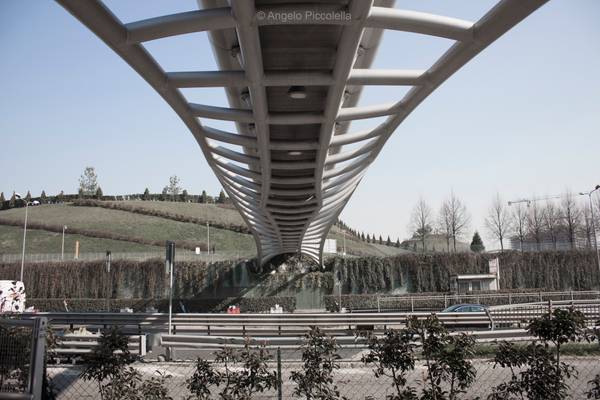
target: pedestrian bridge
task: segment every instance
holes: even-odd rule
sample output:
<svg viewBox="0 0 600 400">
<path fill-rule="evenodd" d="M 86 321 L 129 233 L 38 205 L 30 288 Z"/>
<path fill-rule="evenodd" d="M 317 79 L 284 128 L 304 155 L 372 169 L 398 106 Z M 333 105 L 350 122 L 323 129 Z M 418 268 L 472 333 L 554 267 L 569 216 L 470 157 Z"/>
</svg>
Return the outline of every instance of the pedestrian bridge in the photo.
<svg viewBox="0 0 600 400">
<path fill-rule="evenodd" d="M 109 46 L 152 86 L 182 119 L 196 139 L 207 161 L 254 235 L 261 264 L 278 254 L 300 252 L 320 263 L 325 238 L 367 170 L 394 131 L 411 112 L 442 83 L 480 52 L 548 0 L 502 0 L 476 22 L 394 8 L 394 0 L 325 0 L 316 2 L 280 0 L 199 0 L 199 9 L 124 24 L 99 0 L 56 0 Z M 456 42 L 432 65 L 422 70 L 403 69 L 402 58 L 398 57 L 398 69 L 379 70 L 370 68 L 384 30 L 403 31 L 449 39 Z M 219 71 L 165 71 L 144 46 L 147 41 L 202 31 L 209 33 Z M 410 90 L 393 103 L 357 106 L 361 91 L 365 85 L 409 86 Z M 180 88 L 224 87 L 230 107 L 188 102 Z M 366 130 L 352 130 L 351 122 L 386 117 L 385 121 Z M 237 132 L 227 132 L 210 126 L 210 120 L 234 121 Z"/>
</svg>

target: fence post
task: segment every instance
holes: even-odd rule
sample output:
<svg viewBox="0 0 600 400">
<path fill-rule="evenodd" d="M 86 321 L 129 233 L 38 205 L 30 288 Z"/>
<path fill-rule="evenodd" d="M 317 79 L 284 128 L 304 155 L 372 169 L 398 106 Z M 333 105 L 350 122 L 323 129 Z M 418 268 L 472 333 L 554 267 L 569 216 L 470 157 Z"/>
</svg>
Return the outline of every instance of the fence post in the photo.
<svg viewBox="0 0 600 400">
<path fill-rule="evenodd" d="M 447 296 L 448 295 L 444 294 L 444 308 L 447 308 L 448 307 L 447 300 Z"/>
<path fill-rule="evenodd" d="M 509 305 L 512 305 L 512 297 L 510 292 L 509 291 L 508 296 Z"/>
<path fill-rule="evenodd" d="M 377 303 L 378 313 L 382 312 L 381 311 L 380 308 L 380 297 L 381 296 L 377 295 Z M 340 312 L 341 310 L 341 304 L 340 306 Z"/>
<path fill-rule="evenodd" d="M 414 298 L 413 296 L 409 297 L 411 298 L 411 312 L 414 312 Z"/>
<path fill-rule="evenodd" d="M 539 301 L 542 302 L 543 300 L 541 290 L 539 293 Z"/>
<path fill-rule="evenodd" d="M 548 301 L 548 312 L 551 316 L 552 312 L 552 301 L 550 298 Z"/>
<path fill-rule="evenodd" d="M 278 346 L 277 351 L 277 395 L 278 400 L 282 400 L 282 390 L 281 359 L 281 350 Z"/>
</svg>

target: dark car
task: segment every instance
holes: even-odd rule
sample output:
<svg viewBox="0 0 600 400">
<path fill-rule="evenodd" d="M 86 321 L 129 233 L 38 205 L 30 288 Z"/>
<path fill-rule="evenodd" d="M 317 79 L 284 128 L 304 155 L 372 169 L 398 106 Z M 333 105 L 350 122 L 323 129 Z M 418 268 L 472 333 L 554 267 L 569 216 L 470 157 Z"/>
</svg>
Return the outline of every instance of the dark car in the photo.
<svg viewBox="0 0 600 400">
<path fill-rule="evenodd" d="M 487 307 L 485 305 L 477 304 L 456 304 L 449 307 L 440 312 L 446 313 L 455 312 L 485 312 Z"/>
</svg>

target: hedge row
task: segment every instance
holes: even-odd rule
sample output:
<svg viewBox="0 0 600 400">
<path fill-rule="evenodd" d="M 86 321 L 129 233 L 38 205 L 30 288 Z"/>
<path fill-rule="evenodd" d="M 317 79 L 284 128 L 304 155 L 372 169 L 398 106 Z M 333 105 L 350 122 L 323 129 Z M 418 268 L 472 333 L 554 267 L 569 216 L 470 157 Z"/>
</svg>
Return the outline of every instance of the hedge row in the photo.
<svg viewBox="0 0 600 400">
<path fill-rule="evenodd" d="M 124 308 L 131 308 L 135 312 L 145 312 L 150 308 L 154 308 L 161 312 L 168 312 L 168 299 L 103 299 L 81 298 L 53 299 L 34 298 L 27 300 L 27 306 L 33 306 L 38 310 L 44 312 L 65 312 L 65 302 L 70 312 L 93 312 L 110 310 L 112 313 Z M 287 312 L 295 311 L 296 304 L 295 297 L 277 297 L 245 298 L 228 297 L 224 298 L 194 299 L 173 299 L 173 312 L 206 313 L 225 312 L 229 305 L 238 305 L 242 313 L 260 313 L 269 312 L 271 308 L 278 304 Z"/>
<path fill-rule="evenodd" d="M 24 270 L 24 280 L 29 298 L 107 298 L 164 298 L 167 291 L 167 283 L 164 261 L 160 259 L 141 261 L 121 260 L 117 259 L 112 261 L 110 275 L 106 271 L 104 261 L 79 262 L 75 261 L 26 264 Z M 177 262 L 174 278 L 174 297 L 182 298 L 207 297 L 218 297 L 211 289 L 219 283 L 229 283 L 234 262 L 222 261 L 210 263 L 196 261 L 194 262 Z M 13 279 L 20 274 L 20 263 L 0 264 L 0 279 Z"/>
<path fill-rule="evenodd" d="M 421 254 L 404 254 L 392 257 L 332 258 L 326 262 L 326 270 L 331 271 L 342 283 L 343 293 L 362 294 L 389 292 L 402 287 L 409 292 L 447 292 L 450 288 L 450 276 L 457 274 L 487 273 L 489 259 L 500 257 L 500 288 L 544 288 L 544 290 L 589 290 L 598 288 L 600 280 L 594 252 L 582 250 L 567 251 L 522 252 L 508 251 L 501 254 L 451 253 Z"/>
<path fill-rule="evenodd" d="M 147 245 L 164 247 L 165 241 L 163 240 L 153 240 L 137 237 L 117 234 L 113 232 L 108 232 L 90 229 L 85 229 L 69 226 L 69 233 L 74 234 L 79 234 L 84 236 L 130 242 Z M 49 224 L 34 222 L 28 222 L 27 227 L 31 229 L 35 229 L 58 233 L 62 233 L 63 229 L 63 225 Z M 203 251 L 207 251 L 207 247 L 206 243 L 194 241 L 182 240 L 175 241 L 177 247 L 184 248 L 188 250 L 194 250 L 199 246 Z M 20 221 L 12 219 L 0 218 L 0 225 L 4 225 L 21 227 L 24 224 Z"/>
<path fill-rule="evenodd" d="M 73 202 L 73 206 L 96 207 L 124 211 L 138 214 L 157 217 L 171 220 L 181 222 L 191 223 L 205 225 L 208 221 L 213 227 L 232 231 L 240 233 L 250 234 L 251 232 L 246 226 L 233 224 L 227 224 L 203 218 L 199 218 L 181 214 L 167 212 L 159 210 L 142 207 L 126 204 L 88 199 L 84 199 L 82 200 L 77 200 Z"/>
</svg>

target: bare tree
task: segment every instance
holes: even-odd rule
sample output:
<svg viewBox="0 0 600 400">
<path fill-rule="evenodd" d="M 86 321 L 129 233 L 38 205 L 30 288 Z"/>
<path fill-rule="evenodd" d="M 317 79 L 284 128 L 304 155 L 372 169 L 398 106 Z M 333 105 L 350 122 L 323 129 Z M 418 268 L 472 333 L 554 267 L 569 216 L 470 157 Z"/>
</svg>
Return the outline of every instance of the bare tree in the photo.
<svg viewBox="0 0 600 400">
<path fill-rule="evenodd" d="M 548 201 L 545 206 L 543 212 L 543 218 L 546 230 L 546 231 L 550 236 L 553 245 L 553 249 L 556 250 L 557 246 L 558 234 L 560 230 L 561 220 L 562 216 L 559 208 L 552 201 Z"/>
<path fill-rule="evenodd" d="M 544 213 L 541 207 L 536 201 L 532 201 L 530 205 L 528 206 L 529 210 L 528 217 L 528 223 L 527 223 L 529 234 L 535 239 L 537 250 L 541 249 L 542 236 L 544 228 Z"/>
<path fill-rule="evenodd" d="M 527 225 L 528 221 L 528 208 L 521 203 L 515 203 L 512 211 L 511 218 L 512 219 L 511 224 L 513 229 L 512 230 L 514 234 L 519 240 L 520 246 L 520 250 L 523 251 L 523 245 L 527 235 L 528 227 Z"/>
<path fill-rule="evenodd" d="M 456 253 L 456 244 L 457 238 L 460 238 L 468 228 L 470 221 L 470 217 L 464 204 L 452 191 L 448 199 L 445 200 L 442 208 L 446 209 L 449 225 L 449 233 L 453 243 L 453 249 Z"/>
<path fill-rule="evenodd" d="M 588 204 L 585 204 L 582 211 L 582 216 L 583 222 L 581 228 L 582 233 L 583 233 L 586 239 L 586 247 L 590 249 L 594 247 L 594 231 L 593 233 L 594 225 L 592 222 L 592 217 L 590 208 Z"/>
<path fill-rule="evenodd" d="M 450 252 L 450 240 L 452 236 L 451 233 L 451 222 L 449 210 L 446 203 L 444 202 L 441 207 L 439 212 L 438 219 L 437 229 L 440 234 L 445 237 L 447 252 Z"/>
<path fill-rule="evenodd" d="M 432 231 L 433 218 L 431 209 L 424 199 L 421 197 L 413 209 L 411 219 L 411 223 L 410 228 L 414 238 L 420 239 L 422 246 L 422 251 L 425 252 L 426 248 L 426 240 Z"/>
<path fill-rule="evenodd" d="M 507 234 L 511 228 L 511 222 L 510 215 L 507 208 L 501 198 L 499 193 L 497 193 L 488 212 L 488 215 L 485 221 L 486 226 L 488 230 L 500 243 L 502 252 L 504 250 L 503 241 Z"/>
<path fill-rule="evenodd" d="M 572 192 L 568 191 L 565 192 L 561 201 L 561 211 L 571 249 L 574 249 L 576 246 L 575 242 L 577 233 L 580 228 L 581 223 L 582 211 L 580 207 L 578 206 L 576 201 Z"/>
</svg>

